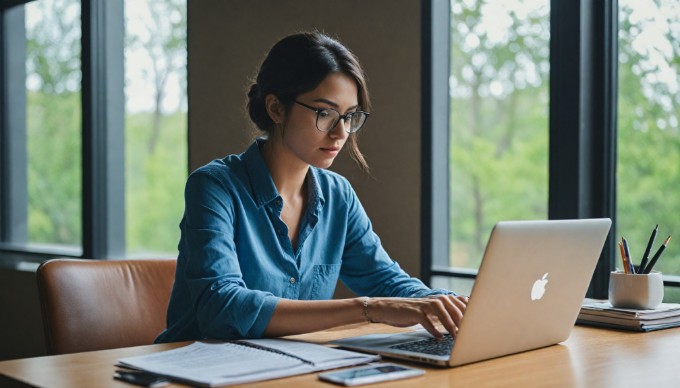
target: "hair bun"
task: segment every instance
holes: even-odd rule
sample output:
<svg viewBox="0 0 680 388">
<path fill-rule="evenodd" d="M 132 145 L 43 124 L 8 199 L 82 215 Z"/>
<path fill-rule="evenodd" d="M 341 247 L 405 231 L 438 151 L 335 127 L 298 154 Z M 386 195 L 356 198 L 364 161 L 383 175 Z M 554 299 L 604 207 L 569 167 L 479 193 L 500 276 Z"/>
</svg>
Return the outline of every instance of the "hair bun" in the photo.
<svg viewBox="0 0 680 388">
<path fill-rule="evenodd" d="M 260 97 L 260 88 L 258 84 L 257 83 L 253 83 L 255 84 L 252 84 L 248 93 L 248 97 L 250 100 L 257 99 Z"/>
</svg>

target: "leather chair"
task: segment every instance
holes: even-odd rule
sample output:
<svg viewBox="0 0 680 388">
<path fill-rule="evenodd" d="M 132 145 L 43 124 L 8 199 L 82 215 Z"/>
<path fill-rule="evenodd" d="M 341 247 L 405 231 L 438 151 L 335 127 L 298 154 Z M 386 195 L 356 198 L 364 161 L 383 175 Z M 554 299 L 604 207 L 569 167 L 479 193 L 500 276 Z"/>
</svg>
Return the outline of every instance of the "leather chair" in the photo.
<svg viewBox="0 0 680 388">
<path fill-rule="evenodd" d="M 51 355 L 152 344 L 155 338 L 166 326 L 166 312 L 173 283 L 176 264 L 175 259 L 117 260 L 54 259 L 42 263 L 37 270 L 38 286 L 48 351 Z"/>
</svg>

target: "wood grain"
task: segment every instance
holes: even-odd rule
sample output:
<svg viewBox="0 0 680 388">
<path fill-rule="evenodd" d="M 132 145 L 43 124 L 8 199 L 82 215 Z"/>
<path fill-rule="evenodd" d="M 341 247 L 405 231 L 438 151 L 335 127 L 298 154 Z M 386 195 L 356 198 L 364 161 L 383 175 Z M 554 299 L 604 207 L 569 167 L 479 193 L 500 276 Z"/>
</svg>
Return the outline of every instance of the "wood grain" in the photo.
<svg viewBox="0 0 680 388">
<path fill-rule="evenodd" d="M 426 374 L 420 377 L 386 383 L 382 386 L 397 387 L 444 387 L 454 386 L 495 387 L 501 386 L 518 387 L 643 387 L 680 387 L 680 370 L 677 366 L 680 359 L 680 328 L 648 333 L 636 333 L 576 326 L 568 340 L 561 344 L 540 349 L 450 369 L 404 363 L 426 369 Z M 114 365 L 119 358 L 165 350 L 188 344 L 184 343 L 154 345 L 54 356 L 23 359 L 0 362 L 0 374 L 34 386 L 57 387 L 95 386 L 100 387 L 130 387 L 130 385 L 113 380 Z M 357 324 L 305 335 L 289 337 L 320 343 L 344 337 L 381 332 L 396 332 L 405 330 L 377 324 Z M 332 387 L 333 385 L 317 380 L 317 373 L 245 385 L 263 387 Z"/>
</svg>

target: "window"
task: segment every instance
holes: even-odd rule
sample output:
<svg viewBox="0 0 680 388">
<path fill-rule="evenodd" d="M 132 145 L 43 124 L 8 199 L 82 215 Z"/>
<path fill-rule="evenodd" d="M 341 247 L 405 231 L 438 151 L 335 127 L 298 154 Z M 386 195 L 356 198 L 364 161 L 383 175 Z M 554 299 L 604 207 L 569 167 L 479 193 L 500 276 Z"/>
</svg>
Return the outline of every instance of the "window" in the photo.
<svg viewBox="0 0 680 388">
<path fill-rule="evenodd" d="M 678 54 L 680 50 L 680 18 L 677 5 L 671 1 L 646 2 L 605 0 L 591 3 L 550 1 L 550 41 L 548 172 L 548 219 L 571 218 L 612 217 L 613 225 L 591 282 L 589 296 L 606 299 L 609 273 L 618 263 L 616 241 L 623 233 L 629 241 L 637 242 L 632 249 L 635 257 L 641 256 L 652 228 L 658 223 L 661 231 L 655 247 L 678 225 L 673 216 L 678 212 L 680 204 L 671 193 L 677 192 L 679 143 L 678 134 Z M 456 87 L 466 99 L 480 98 L 469 87 L 467 96 L 462 94 L 465 73 L 456 74 L 456 60 L 464 70 L 465 46 L 471 44 L 488 53 L 492 45 L 482 43 L 483 29 L 476 30 L 469 41 L 455 37 L 455 29 L 471 30 L 469 25 L 490 9 L 486 4 L 462 1 L 451 5 L 452 24 L 451 85 L 451 155 L 450 212 L 452 219 L 449 244 L 452 260 L 446 263 L 434 261 L 424 264 L 425 278 L 434 285 L 448 287 L 465 292 L 470 288 L 477 263 L 457 259 L 458 229 L 464 230 L 464 221 L 455 221 L 457 208 L 470 207 L 473 201 L 456 205 L 456 192 L 466 188 L 465 173 L 469 175 L 484 166 L 483 161 L 456 172 L 456 138 L 463 142 L 462 134 L 456 134 L 456 125 L 471 126 L 463 120 L 476 109 L 470 108 L 455 114 Z M 677 258 L 680 246 L 670 244 L 659 267 L 664 273 L 667 301 L 680 301 L 680 262 Z M 498 219 L 511 216 L 506 205 L 493 210 Z M 544 2 L 525 2 L 519 4 L 547 11 Z M 496 60 L 477 56 L 483 66 L 494 65 Z M 493 5 L 502 9 L 512 9 L 516 2 Z M 487 79 L 486 86 L 490 96 L 495 79 Z M 480 239 L 463 237 L 470 244 L 479 244 Z M 522 214 L 539 215 L 538 211 L 523 209 Z M 515 28 L 530 29 L 531 23 L 525 22 Z M 501 188 L 507 174 L 498 174 Z M 496 27 L 504 25 L 501 17 L 495 20 Z M 520 166 L 511 171 L 526 174 Z M 493 166 L 494 171 L 503 171 L 504 166 Z M 524 147 L 530 147 L 531 140 L 524 139 Z M 466 155 L 468 150 L 459 151 L 457 155 Z M 463 107 L 474 102 L 462 101 Z M 498 109 L 495 116 L 501 116 L 502 110 Z M 484 120 L 491 121 L 486 113 Z"/>
<path fill-rule="evenodd" d="M 82 238 L 81 223 L 82 214 L 81 138 L 81 82 L 80 47 L 81 37 L 80 22 L 81 12 L 79 0 L 42 0 L 25 4 L 26 55 L 26 119 L 28 198 L 28 241 L 32 244 L 51 244 L 76 247 L 75 253 L 80 251 Z"/>
<path fill-rule="evenodd" d="M 619 0 L 619 36 L 618 183 L 617 214 L 618 222 L 617 237 L 624 236 L 630 242 L 632 255 L 636 263 L 640 260 L 653 228 L 658 224 L 659 231 L 652 254 L 668 235 L 679 235 L 677 216 L 680 212 L 680 198 L 676 194 L 680 177 L 680 89 L 680 61 L 680 9 L 676 1 L 666 0 L 647 2 Z M 680 275 L 680 244 L 672 240 L 655 268 L 667 275 Z M 667 288 L 666 300 L 680 301 L 680 290 Z"/>
<path fill-rule="evenodd" d="M 546 219 L 548 199 L 548 86 L 549 64 L 549 2 L 532 2 L 463 1 L 451 0 L 450 48 L 449 191 L 449 258 L 434 262 L 434 266 L 476 270 L 480 263 L 489 234 L 494 224 L 499 220 Z M 434 278 L 442 286 L 464 292 L 471 284 L 463 285 L 457 280 L 448 284 L 445 278 Z"/>
<path fill-rule="evenodd" d="M 126 246 L 127 256 L 174 256 L 179 238 L 179 224 L 183 210 L 183 189 L 187 174 L 186 30 L 186 0 L 127 0 L 125 4 L 126 34 L 125 58 L 126 132 L 126 194 Z M 167 15 L 160 18 L 155 15 Z"/>
<path fill-rule="evenodd" d="M 593 276 L 588 296 L 606 299 L 609 275 L 619 261 L 616 241 L 623 233 L 629 241 L 635 241 L 633 256 L 641 256 L 653 226 L 659 224 L 660 232 L 655 249 L 667 235 L 674 233 L 674 216 L 680 209 L 680 202 L 673 197 L 679 177 L 680 139 L 678 135 L 678 109 L 680 98 L 677 59 L 680 55 L 680 15 L 676 2 L 664 0 L 646 2 L 605 0 L 591 3 L 551 1 L 549 35 L 546 30 L 548 1 L 486 2 L 451 2 L 451 79 L 450 213 L 449 262 L 438 261 L 440 256 L 423 254 L 434 261 L 423 264 L 425 279 L 434 285 L 468 293 L 475 278 L 479 246 L 481 231 L 465 226 L 465 217 L 493 223 L 474 209 L 478 197 L 490 204 L 490 199 L 472 188 L 483 186 L 472 178 L 481 168 L 486 175 L 497 171 L 485 155 L 492 155 L 496 147 L 485 144 L 494 139 L 488 130 L 483 138 L 472 144 L 458 128 L 476 128 L 468 117 L 482 117 L 481 122 L 503 123 L 488 118 L 503 117 L 503 109 L 475 115 L 475 105 L 503 94 L 492 90 L 514 90 L 498 87 L 508 78 L 498 64 L 527 48 L 534 63 L 515 61 L 526 69 L 536 68 L 543 85 L 549 79 L 549 92 L 535 88 L 534 102 L 549 106 L 549 138 L 539 146 L 535 133 L 522 139 L 521 146 L 528 154 L 516 155 L 525 161 L 546 160 L 545 155 L 537 159 L 538 152 L 547 151 L 547 192 L 539 193 L 543 177 L 510 162 L 499 168 L 511 167 L 493 183 L 503 188 L 491 218 L 524 218 L 546 216 L 539 197 L 547 194 L 547 217 L 551 219 L 605 217 L 613 218 L 613 226 Z M 511 41 L 493 56 L 494 44 L 485 41 L 491 30 L 475 26 L 493 6 L 494 29 L 521 20 L 521 14 L 529 17 L 511 29 L 521 38 L 519 50 Z M 664 273 L 667 301 L 680 301 L 680 245 L 670 244 L 659 267 Z M 512 185 L 504 186 L 507 177 L 523 181 L 525 195 L 532 198 L 533 208 L 517 209 L 522 203 Z M 475 59 L 479 68 L 492 67 L 495 71 L 492 77 L 483 80 L 483 72 L 475 71 Z M 534 117 L 528 107 L 518 107 L 523 117 Z M 549 77 L 544 50 L 549 47 Z M 429 240 L 432 247 L 444 244 L 440 240 Z M 477 79 L 482 81 L 472 87 L 464 83 Z M 523 130 L 528 131 L 531 123 L 523 123 Z M 516 12 L 515 7 L 534 11 Z M 467 41 L 464 37 L 468 31 L 472 33 Z M 458 143 L 466 146 L 461 150 L 456 148 Z M 532 92 L 528 87 L 520 93 Z M 548 94 L 548 102 L 540 96 Z M 503 100 L 495 105 L 503 108 Z M 511 201 L 503 203 L 508 194 Z M 445 207 L 441 201 L 435 206 Z"/>
<path fill-rule="evenodd" d="M 0 253 L 41 261 L 54 255 L 102 259 L 135 256 L 170 256 L 175 254 L 182 206 L 182 187 L 187 175 L 186 80 L 186 0 L 127 1 L 85 0 L 1 0 L 0 5 L 0 102 Z"/>
</svg>

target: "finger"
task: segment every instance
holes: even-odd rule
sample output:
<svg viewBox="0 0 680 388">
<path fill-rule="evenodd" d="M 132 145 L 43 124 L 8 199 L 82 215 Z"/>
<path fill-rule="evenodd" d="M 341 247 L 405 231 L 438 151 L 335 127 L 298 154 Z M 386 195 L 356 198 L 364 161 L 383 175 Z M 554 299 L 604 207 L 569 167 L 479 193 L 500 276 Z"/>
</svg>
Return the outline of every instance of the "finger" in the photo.
<svg viewBox="0 0 680 388">
<path fill-rule="evenodd" d="M 452 306 L 451 302 L 446 300 L 448 298 L 439 298 L 436 300 L 431 301 L 430 305 L 433 310 L 433 313 L 444 327 L 450 334 L 455 335 L 457 330 L 457 326 L 452 317 L 450 312 L 448 306 Z"/>
<path fill-rule="evenodd" d="M 425 314 L 424 314 L 421 319 L 420 324 L 433 336 L 438 339 L 439 339 L 443 338 L 443 334 L 437 330 L 435 326 L 429 317 Z"/>
<path fill-rule="evenodd" d="M 467 305 L 469 301 L 469 297 L 464 295 L 459 295 L 448 294 L 444 295 L 436 295 L 428 296 L 428 298 L 435 298 L 443 301 L 444 300 L 457 301 L 456 304 L 460 306 L 465 306 Z"/>
<path fill-rule="evenodd" d="M 462 320 L 464 309 L 465 311 L 465 305 L 461 301 L 454 297 L 452 298 L 445 298 L 441 300 L 448 314 L 457 328 Z"/>
<path fill-rule="evenodd" d="M 459 332 L 459 327 L 454 321 L 452 326 L 446 325 L 445 325 L 441 322 L 442 320 L 437 316 L 431 316 L 431 321 L 434 322 L 439 322 L 439 326 L 435 326 L 441 329 L 441 325 L 445 329 L 448 334 L 452 336 L 453 340 L 457 337 L 457 333 Z"/>
<path fill-rule="evenodd" d="M 437 295 L 433 297 L 438 299 L 442 304 L 446 310 L 448 315 L 453 321 L 455 327 L 454 330 L 457 331 L 463 315 L 466 305 L 454 295 Z"/>
<path fill-rule="evenodd" d="M 467 307 L 467 297 L 458 296 L 451 299 L 450 299 L 453 304 L 463 313 L 464 313 Z"/>
</svg>

